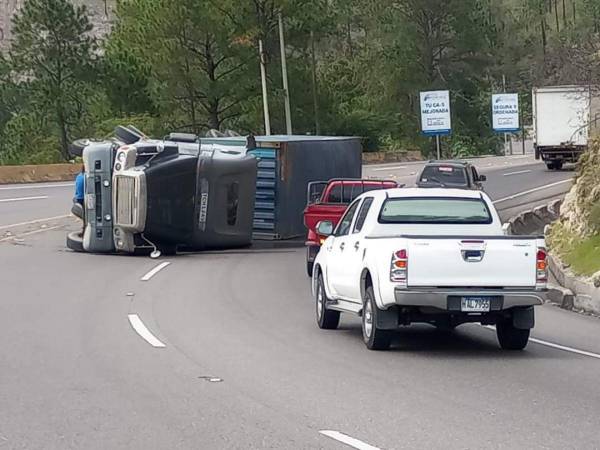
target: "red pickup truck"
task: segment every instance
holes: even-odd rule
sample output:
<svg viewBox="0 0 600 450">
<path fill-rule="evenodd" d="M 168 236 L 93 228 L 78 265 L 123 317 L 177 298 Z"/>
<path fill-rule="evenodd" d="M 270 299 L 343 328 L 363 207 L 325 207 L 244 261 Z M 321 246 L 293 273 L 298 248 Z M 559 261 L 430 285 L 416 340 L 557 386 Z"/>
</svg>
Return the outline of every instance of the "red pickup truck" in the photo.
<svg viewBox="0 0 600 450">
<path fill-rule="evenodd" d="M 307 248 L 306 267 L 308 276 L 312 276 L 314 261 L 324 239 L 315 232 L 318 223 L 324 220 L 332 221 L 335 226 L 339 222 L 347 207 L 355 198 L 365 192 L 375 190 L 401 187 L 394 181 L 389 180 L 333 179 L 328 181 L 309 182 L 307 193 L 307 206 L 304 212 L 304 223 L 308 231 L 307 239 L 305 244 Z"/>
</svg>

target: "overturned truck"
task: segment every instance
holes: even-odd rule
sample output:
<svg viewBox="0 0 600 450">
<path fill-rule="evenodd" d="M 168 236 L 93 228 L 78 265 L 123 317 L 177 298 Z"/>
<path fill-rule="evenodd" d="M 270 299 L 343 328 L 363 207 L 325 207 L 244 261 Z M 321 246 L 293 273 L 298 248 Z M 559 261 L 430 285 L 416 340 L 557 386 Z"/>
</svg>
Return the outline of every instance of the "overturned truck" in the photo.
<svg viewBox="0 0 600 450">
<path fill-rule="evenodd" d="M 162 140 L 149 139 L 133 127 L 117 127 L 114 140 L 99 142 L 79 141 L 71 152 L 83 156 L 85 172 L 85 197 L 83 205 L 74 204 L 73 212 L 83 220 L 82 230 L 67 235 L 67 246 L 76 251 L 104 253 L 150 254 L 154 257 L 174 253 L 178 250 L 198 250 L 243 247 L 251 244 L 256 190 L 257 159 L 244 148 L 233 149 L 211 144 L 202 144 L 195 135 L 173 133 Z"/>
</svg>

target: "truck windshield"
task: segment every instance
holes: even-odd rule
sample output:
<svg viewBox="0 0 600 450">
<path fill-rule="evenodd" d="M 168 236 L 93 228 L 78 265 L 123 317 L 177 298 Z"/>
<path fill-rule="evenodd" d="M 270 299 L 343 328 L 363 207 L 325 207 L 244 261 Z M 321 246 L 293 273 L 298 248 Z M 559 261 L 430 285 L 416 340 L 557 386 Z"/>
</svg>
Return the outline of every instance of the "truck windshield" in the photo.
<svg viewBox="0 0 600 450">
<path fill-rule="evenodd" d="M 492 217 L 489 209 L 484 199 L 462 198 L 450 198 L 433 197 L 429 198 L 389 198 L 383 205 L 379 217 L 379 223 L 387 224 L 492 224 Z"/>
</svg>

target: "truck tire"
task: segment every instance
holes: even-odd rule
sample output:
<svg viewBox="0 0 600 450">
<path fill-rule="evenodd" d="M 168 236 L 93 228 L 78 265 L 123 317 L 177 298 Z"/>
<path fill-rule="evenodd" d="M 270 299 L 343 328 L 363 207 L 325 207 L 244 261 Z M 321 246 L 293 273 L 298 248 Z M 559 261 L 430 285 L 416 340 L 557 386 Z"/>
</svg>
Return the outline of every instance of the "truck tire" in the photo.
<svg viewBox="0 0 600 450">
<path fill-rule="evenodd" d="M 496 325 L 497 337 L 501 348 L 505 350 L 523 350 L 527 345 L 530 333 L 530 329 L 519 329 L 513 326 L 512 318 L 508 320 L 503 320 Z"/>
<path fill-rule="evenodd" d="M 83 245 L 83 238 L 80 231 L 76 231 L 68 234 L 66 240 L 67 249 L 68 248 L 76 252 L 85 252 Z"/>
<path fill-rule="evenodd" d="M 547 169 L 550 170 L 554 170 L 555 168 L 555 163 L 551 162 L 547 162 L 549 163 L 546 163 Z"/>
<path fill-rule="evenodd" d="M 388 330 L 384 330 L 377 328 L 377 317 L 379 309 L 376 304 L 373 288 L 372 286 L 368 286 L 365 291 L 365 295 L 362 318 L 362 325 L 363 341 L 369 350 L 385 350 L 389 349 L 391 342 L 391 332 Z"/>
<path fill-rule="evenodd" d="M 340 319 L 340 312 L 327 309 L 328 298 L 325 290 L 323 276 L 320 272 L 318 276 L 317 286 L 315 298 L 317 323 L 319 328 L 331 330 L 337 329 Z"/>
<path fill-rule="evenodd" d="M 556 170 L 561 170 L 563 166 L 563 162 L 561 161 L 557 161 L 556 163 L 555 161 L 554 168 Z"/>
</svg>

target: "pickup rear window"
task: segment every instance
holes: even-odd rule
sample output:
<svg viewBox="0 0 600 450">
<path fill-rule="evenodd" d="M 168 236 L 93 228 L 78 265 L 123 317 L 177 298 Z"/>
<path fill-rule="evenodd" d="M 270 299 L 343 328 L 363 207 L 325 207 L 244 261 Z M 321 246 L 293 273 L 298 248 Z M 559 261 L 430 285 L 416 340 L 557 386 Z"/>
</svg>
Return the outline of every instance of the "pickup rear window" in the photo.
<svg viewBox="0 0 600 450">
<path fill-rule="evenodd" d="M 425 183 L 431 183 L 455 185 L 467 185 L 468 181 L 463 167 L 435 165 L 437 166 L 429 166 L 425 167 L 421 175 L 420 182 Z"/>
<path fill-rule="evenodd" d="M 387 224 L 492 224 L 492 217 L 489 209 L 484 199 L 462 198 L 422 197 L 424 198 L 391 198 L 385 201 L 379 214 L 379 223 Z"/>
</svg>

